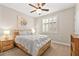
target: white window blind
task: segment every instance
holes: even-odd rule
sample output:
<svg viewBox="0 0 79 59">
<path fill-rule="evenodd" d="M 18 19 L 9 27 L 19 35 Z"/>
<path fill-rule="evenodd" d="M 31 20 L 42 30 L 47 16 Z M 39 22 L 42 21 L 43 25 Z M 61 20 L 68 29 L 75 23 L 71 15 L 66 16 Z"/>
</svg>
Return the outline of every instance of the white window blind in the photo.
<svg viewBox="0 0 79 59">
<path fill-rule="evenodd" d="M 51 28 L 53 24 L 54 25 L 56 22 L 56 17 L 52 17 L 54 18 L 43 19 L 42 22 L 42 31 L 44 32 L 48 32 L 50 30 L 50 26 Z"/>
</svg>

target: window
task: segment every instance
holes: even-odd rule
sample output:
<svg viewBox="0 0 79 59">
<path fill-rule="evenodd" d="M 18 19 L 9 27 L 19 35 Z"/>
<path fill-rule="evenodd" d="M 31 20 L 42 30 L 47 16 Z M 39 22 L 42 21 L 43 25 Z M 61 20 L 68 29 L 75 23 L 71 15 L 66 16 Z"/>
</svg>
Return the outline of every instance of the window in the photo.
<svg viewBox="0 0 79 59">
<path fill-rule="evenodd" d="M 48 32 L 48 19 L 43 19 L 43 32 Z"/>
<path fill-rule="evenodd" d="M 53 18 L 45 19 L 42 20 L 42 30 L 43 32 L 47 32 L 50 31 L 51 27 L 56 23 L 56 17 Z"/>
</svg>

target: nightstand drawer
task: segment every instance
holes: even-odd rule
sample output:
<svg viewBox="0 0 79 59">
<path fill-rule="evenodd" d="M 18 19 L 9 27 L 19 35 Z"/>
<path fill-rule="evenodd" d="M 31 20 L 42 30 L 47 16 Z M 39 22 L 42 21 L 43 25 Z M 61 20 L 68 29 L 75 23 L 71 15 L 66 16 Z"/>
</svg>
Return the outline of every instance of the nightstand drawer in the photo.
<svg viewBox="0 0 79 59">
<path fill-rule="evenodd" d="M 14 45 L 12 44 L 9 45 L 2 48 L 2 51 L 5 51 L 10 49 L 14 47 Z"/>
<path fill-rule="evenodd" d="M 14 43 L 13 42 L 11 39 L 11 41 L 7 41 L 6 43 L 6 41 L 2 42 L 3 47 L 4 46 L 7 46 Z"/>
<path fill-rule="evenodd" d="M 7 38 L 1 38 L 0 43 L 0 52 L 2 52 L 10 49 L 14 47 L 14 42 L 13 38 L 9 37 L 10 38 L 5 39 Z"/>
</svg>

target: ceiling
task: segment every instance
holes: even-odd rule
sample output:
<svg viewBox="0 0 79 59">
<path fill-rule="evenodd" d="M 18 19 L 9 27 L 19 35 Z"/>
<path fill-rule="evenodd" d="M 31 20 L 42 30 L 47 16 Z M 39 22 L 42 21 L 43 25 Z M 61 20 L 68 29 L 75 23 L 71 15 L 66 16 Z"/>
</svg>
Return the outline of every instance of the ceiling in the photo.
<svg viewBox="0 0 79 59">
<path fill-rule="evenodd" d="M 42 11 L 42 14 L 40 15 L 35 12 L 34 13 L 30 13 L 31 10 L 32 12 L 33 8 L 32 7 L 27 4 L 29 3 L 3 3 L 0 5 L 3 5 L 10 8 L 14 9 L 27 15 L 33 17 L 38 17 L 49 14 L 50 13 L 51 13 L 62 10 L 68 8 L 72 7 L 76 4 L 70 3 L 46 3 L 46 5 L 42 7 L 50 10 L 48 11 L 50 12 Z M 33 2 L 32 4 L 34 4 Z"/>
</svg>

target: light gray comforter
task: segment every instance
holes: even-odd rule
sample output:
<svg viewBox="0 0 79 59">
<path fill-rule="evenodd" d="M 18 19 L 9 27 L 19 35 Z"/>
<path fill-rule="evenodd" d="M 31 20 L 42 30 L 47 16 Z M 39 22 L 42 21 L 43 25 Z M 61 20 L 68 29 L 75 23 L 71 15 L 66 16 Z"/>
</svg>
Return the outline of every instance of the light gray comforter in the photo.
<svg viewBox="0 0 79 59">
<path fill-rule="evenodd" d="M 37 55 L 39 49 L 51 39 L 47 38 L 49 37 L 45 35 L 19 35 L 18 37 L 17 35 L 15 42 L 20 44 L 26 48 L 27 50 L 28 48 L 28 52 L 33 55 Z"/>
</svg>

